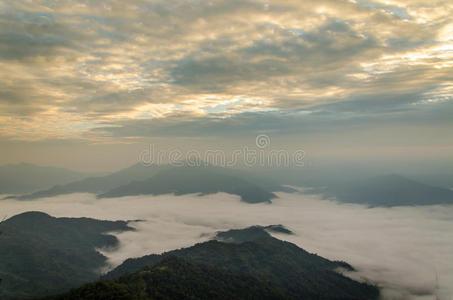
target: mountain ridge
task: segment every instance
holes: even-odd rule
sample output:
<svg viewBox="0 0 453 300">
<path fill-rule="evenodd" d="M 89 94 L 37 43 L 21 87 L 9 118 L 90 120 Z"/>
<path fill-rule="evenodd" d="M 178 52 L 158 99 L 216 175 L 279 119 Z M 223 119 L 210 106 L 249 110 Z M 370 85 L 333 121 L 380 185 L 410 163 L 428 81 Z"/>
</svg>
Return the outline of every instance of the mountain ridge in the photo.
<svg viewBox="0 0 453 300">
<path fill-rule="evenodd" d="M 75 171 L 63 168 L 46 166 L 41 166 L 28 163 L 19 163 L 17 164 L 9 164 L 0 166 L 0 194 L 16 194 L 29 193 L 40 190 L 49 188 L 57 184 L 64 184 L 87 177 L 90 174 Z"/>
<path fill-rule="evenodd" d="M 275 284 L 278 288 L 283 289 L 292 299 L 377 299 L 379 292 L 376 288 L 367 284 L 357 282 L 337 272 L 338 269 L 353 271 L 353 267 L 344 262 L 332 261 L 306 251 L 291 243 L 279 240 L 273 237 L 266 231 L 265 226 L 254 226 L 249 228 L 217 233 L 216 237 L 221 237 L 220 241 L 215 239 L 202 243 L 198 243 L 193 246 L 166 252 L 159 255 L 153 254 L 137 258 L 128 259 L 115 269 L 104 275 L 102 279 L 109 280 L 121 277 L 126 274 L 136 272 L 145 267 L 158 263 L 161 259 L 171 256 L 175 256 L 193 263 L 198 263 L 225 270 L 250 275 L 262 280 L 267 280 Z M 231 237 L 241 237 L 234 242 L 224 242 L 226 236 Z M 241 231 L 246 229 L 247 233 Z"/>
<path fill-rule="evenodd" d="M 126 185 L 121 186 L 103 194 L 98 195 L 99 198 L 103 198 L 118 197 L 134 195 L 143 195 L 150 194 L 155 195 L 172 193 L 176 195 L 180 195 L 194 193 L 199 193 L 203 195 L 221 192 L 238 195 L 241 197 L 242 201 L 250 203 L 266 202 L 270 203 L 272 199 L 276 198 L 276 195 L 263 189 L 259 186 L 249 182 L 241 178 L 222 173 L 222 169 L 210 167 L 176 167 L 160 171 L 152 177 L 143 181 L 134 181 Z"/>
<path fill-rule="evenodd" d="M 56 218 L 42 212 L 32 211 L 16 215 L 0 223 L 0 276 L 1 280 L 0 299 L 28 298 L 47 295 L 63 291 L 75 286 L 97 279 L 100 271 L 107 264 L 107 258 L 95 249 L 102 248 L 113 248 L 118 246 L 118 239 L 107 232 L 134 230 L 124 221 L 105 221 L 87 218 Z"/>
<path fill-rule="evenodd" d="M 178 195 L 191 193 L 208 194 L 223 192 L 239 195 L 243 201 L 250 203 L 269 202 L 277 196 L 270 191 L 270 189 L 277 189 L 288 190 L 281 187 L 270 185 L 269 189 L 265 186 L 245 179 L 246 173 L 242 174 L 239 170 L 231 169 L 209 165 L 176 167 L 169 165 L 145 165 L 138 163 L 132 166 L 105 176 L 87 178 L 64 185 L 56 185 L 49 189 L 22 195 L 5 197 L 9 199 L 28 200 L 65 194 L 86 192 L 97 194 L 98 198 L 120 197 L 130 195 L 141 195 L 148 194 L 157 195 L 171 193 Z"/>
<path fill-rule="evenodd" d="M 72 290 L 62 295 L 58 295 L 45 298 L 49 300 L 80 299 L 157 299 L 261 299 L 289 299 L 282 290 L 270 283 L 245 274 L 238 274 L 202 264 L 192 263 L 174 256 L 170 256 L 163 259 L 153 266 L 148 266 L 137 272 L 125 275 L 115 280 L 93 282 Z"/>
<path fill-rule="evenodd" d="M 396 206 L 431 205 L 453 204 L 453 191 L 440 187 L 431 186 L 403 176 L 395 174 L 389 174 L 358 180 L 332 184 L 328 186 L 326 190 L 322 191 L 323 195 L 327 198 L 333 197 L 341 202 L 363 204 L 371 207 L 378 206 L 383 206 L 387 207 Z"/>
</svg>

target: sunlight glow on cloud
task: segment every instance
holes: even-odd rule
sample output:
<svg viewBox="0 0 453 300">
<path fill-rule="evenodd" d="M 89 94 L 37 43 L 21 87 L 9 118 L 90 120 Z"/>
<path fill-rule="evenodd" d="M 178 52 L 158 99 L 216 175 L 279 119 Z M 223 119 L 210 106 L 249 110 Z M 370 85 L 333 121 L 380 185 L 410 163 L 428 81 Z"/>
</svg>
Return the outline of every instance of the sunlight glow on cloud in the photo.
<svg viewBox="0 0 453 300">
<path fill-rule="evenodd" d="M 299 109 L 369 97 L 383 93 L 424 93 L 429 89 L 433 93 L 451 82 L 453 55 L 452 48 L 453 4 L 448 1 L 401 0 L 351 1 L 229 1 L 219 0 L 207 2 L 189 1 L 109 1 L 85 3 L 77 0 L 59 1 L 4 1 L 0 5 L 0 138 L 25 140 L 93 138 L 100 132 L 92 129 L 105 126 L 122 127 L 124 120 L 159 119 L 163 121 L 169 118 L 183 122 L 200 118 L 227 118 L 233 114 Z"/>
</svg>

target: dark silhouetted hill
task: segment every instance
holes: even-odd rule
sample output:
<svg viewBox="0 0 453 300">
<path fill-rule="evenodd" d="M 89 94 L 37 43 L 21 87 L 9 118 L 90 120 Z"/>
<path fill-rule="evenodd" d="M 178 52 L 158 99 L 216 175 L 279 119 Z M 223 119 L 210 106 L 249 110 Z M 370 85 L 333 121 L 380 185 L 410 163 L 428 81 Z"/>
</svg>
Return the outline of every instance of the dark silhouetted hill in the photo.
<svg viewBox="0 0 453 300">
<path fill-rule="evenodd" d="M 214 268 L 238 274 L 244 274 L 262 280 L 271 282 L 273 286 L 285 292 L 286 298 L 297 299 L 377 299 L 379 294 L 378 289 L 367 284 L 357 282 L 336 272 L 340 268 L 352 271 L 352 267 L 346 263 L 331 261 L 315 254 L 311 254 L 291 243 L 282 241 L 274 238 L 267 232 L 268 228 L 255 226 L 242 230 L 233 230 L 222 233 L 218 233 L 215 240 L 197 244 L 191 247 L 172 251 L 159 255 L 150 255 L 139 258 L 129 259 L 102 278 L 107 279 L 114 279 L 130 273 L 136 272 L 146 267 L 155 265 L 167 257 L 175 256 L 195 264 L 204 264 Z"/>
<path fill-rule="evenodd" d="M 45 298 L 54 300 L 77 299 L 96 299 L 100 300 L 127 299 L 208 299 L 283 299 L 288 298 L 285 293 L 270 283 L 245 274 L 239 274 L 202 264 L 191 263 L 174 256 L 167 256 L 154 265 L 146 267 L 135 273 L 125 275 L 117 279 L 93 282 L 72 290 L 66 294 Z"/>
<path fill-rule="evenodd" d="M 117 247 L 117 238 L 105 232 L 131 230 L 124 221 L 102 221 L 85 218 L 55 218 L 40 212 L 28 212 L 11 217 L 0 224 L 0 276 L 1 280 L 0 287 L 0 299 L 16 298 L 20 299 L 52 294 L 63 291 L 98 278 L 100 269 L 106 266 L 106 257 L 96 251 L 97 248 L 110 247 Z"/>
</svg>

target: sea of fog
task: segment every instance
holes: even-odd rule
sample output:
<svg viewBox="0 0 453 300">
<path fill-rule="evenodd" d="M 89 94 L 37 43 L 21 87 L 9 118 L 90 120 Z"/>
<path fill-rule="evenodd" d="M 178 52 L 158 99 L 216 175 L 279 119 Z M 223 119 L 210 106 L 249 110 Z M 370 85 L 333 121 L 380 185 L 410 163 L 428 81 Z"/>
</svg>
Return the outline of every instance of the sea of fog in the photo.
<svg viewBox="0 0 453 300">
<path fill-rule="evenodd" d="M 279 238 L 290 241 L 307 250 L 333 260 L 346 260 L 359 271 L 352 277 L 378 284 L 383 289 L 383 299 L 453 299 L 453 206 L 398 207 L 394 208 L 373 208 L 352 204 L 343 204 L 322 199 L 315 195 L 280 193 L 272 204 L 248 204 L 240 201 L 237 196 L 220 193 L 206 196 L 188 195 L 137 196 L 105 199 L 97 199 L 93 194 L 74 194 L 28 201 L 2 200 L 0 214 L 9 217 L 25 211 L 42 211 L 57 217 L 87 217 L 112 220 L 145 220 L 131 223 L 138 231 L 115 233 L 120 242 L 120 247 L 113 252 L 101 251 L 107 256 L 112 268 L 128 258 L 189 246 L 206 240 L 217 231 L 256 225 L 282 224 L 293 231 L 295 235 L 274 235 Z"/>
</svg>

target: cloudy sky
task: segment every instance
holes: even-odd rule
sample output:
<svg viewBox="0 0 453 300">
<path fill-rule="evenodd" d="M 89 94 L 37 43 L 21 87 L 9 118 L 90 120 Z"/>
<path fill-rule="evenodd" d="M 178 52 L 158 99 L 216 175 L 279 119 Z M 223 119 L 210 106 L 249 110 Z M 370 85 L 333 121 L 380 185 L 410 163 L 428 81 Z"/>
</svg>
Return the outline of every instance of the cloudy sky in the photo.
<svg viewBox="0 0 453 300">
<path fill-rule="evenodd" d="M 453 100 L 453 2 L 433 0 L 325 0 L 307 1 L 215 0 L 211 1 L 191 0 L 162 1 L 158 0 L 104 1 L 76 0 L 1 0 L 0 6 L 0 163 L 24 161 L 73 167 L 83 169 L 103 170 L 126 165 L 135 160 L 137 151 L 152 140 L 160 145 L 189 145 L 200 148 L 253 142 L 256 135 L 266 133 L 288 147 L 305 147 L 308 155 L 364 157 L 427 159 L 440 164 L 453 163 Z"/>
</svg>

